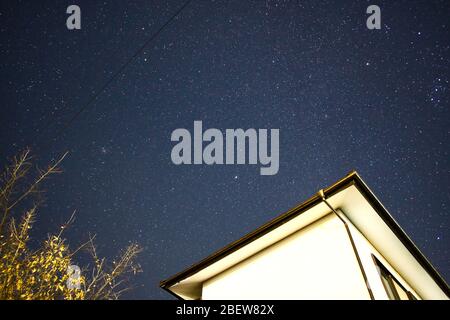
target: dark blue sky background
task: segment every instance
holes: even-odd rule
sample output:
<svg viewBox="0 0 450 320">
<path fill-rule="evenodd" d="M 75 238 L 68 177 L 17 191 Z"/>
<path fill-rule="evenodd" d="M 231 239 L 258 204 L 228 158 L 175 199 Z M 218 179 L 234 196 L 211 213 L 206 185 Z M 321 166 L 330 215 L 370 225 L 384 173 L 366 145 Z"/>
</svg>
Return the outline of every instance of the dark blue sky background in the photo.
<svg viewBox="0 0 450 320">
<path fill-rule="evenodd" d="M 30 145 L 41 167 L 68 149 L 70 154 L 63 164 L 65 173 L 47 182 L 48 202 L 40 209 L 33 235 L 37 241 L 67 220 L 73 210 L 77 210 L 77 221 L 67 233 L 73 246 L 86 240 L 89 232 L 96 233 L 100 254 L 110 257 L 131 241 L 138 241 L 145 249 L 139 259 L 144 271 L 132 281 L 137 288 L 127 298 L 172 298 L 157 287 L 159 281 L 179 271 L 306 199 L 317 191 L 356 169 L 402 227 L 445 278 L 450 279 L 449 227 L 450 133 L 449 106 L 450 3 L 446 1 L 193 1 L 124 71 L 55 141 L 50 141 L 90 98 L 184 2 L 180 1 L 9 1 L 0 2 L 0 93 L 1 99 L 0 136 L 0 163 Z M 276 176 L 259 176 L 259 165 L 229 166 L 175 166 L 171 161 L 171 132 L 177 128 L 193 129 L 193 120 L 202 120 L 204 128 L 280 128 L 280 170 Z M 65 25 L 67 7 L 70 3 L 80 5 L 82 13 L 82 30 L 69 32 Z M 382 30 L 366 29 L 366 7 L 378 3 L 382 14 Z"/>
</svg>

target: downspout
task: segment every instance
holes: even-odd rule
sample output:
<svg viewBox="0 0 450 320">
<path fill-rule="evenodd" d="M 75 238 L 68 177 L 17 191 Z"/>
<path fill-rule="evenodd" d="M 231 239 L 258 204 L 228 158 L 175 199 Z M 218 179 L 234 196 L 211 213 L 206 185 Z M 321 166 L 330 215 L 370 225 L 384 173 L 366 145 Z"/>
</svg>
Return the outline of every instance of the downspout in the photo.
<svg viewBox="0 0 450 320">
<path fill-rule="evenodd" d="M 347 223 L 336 211 L 328 202 L 325 197 L 325 195 L 323 189 L 322 189 L 320 190 L 319 190 L 318 194 L 322 200 L 339 219 L 344 225 L 348 235 L 351 245 L 359 266 L 362 275 L 367 289 L 371 300 L 375 300 L 371 289 L 369 285 L 367 276 L 364 269 L 358 252 L 348 225 Z"/>
</svg>

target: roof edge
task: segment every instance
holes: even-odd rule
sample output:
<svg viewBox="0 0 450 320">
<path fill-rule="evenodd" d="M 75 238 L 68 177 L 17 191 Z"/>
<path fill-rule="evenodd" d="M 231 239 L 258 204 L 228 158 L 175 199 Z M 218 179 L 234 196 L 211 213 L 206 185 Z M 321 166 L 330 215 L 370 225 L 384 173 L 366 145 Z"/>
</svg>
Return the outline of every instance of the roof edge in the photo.
<svg viewBox="0 0 450 320">
<path fill-rule="evenodd" d="M 173 285 L 202 269 L 210 265 L 240 248 L 264 235 L 295 217 L 299 214 L 313 206 L 321 202 L 321 198 L 316 194 L 305 201 L 287 211 L 240 238 L 223 247 L 205 258 L 182 271 L 177 273 L 169 278 L 160 282 L 160 287 L 165 288 Z M 351 171 L 348 175 L 324 190 L 324 194 L 330 196 L 342 188 L 342 184 L 346 186 L 351 182 L 351 178 L 357 175 L 357 171 Z"/>
<path fill-rule="evenodd" d="M 235 251 L 243 247 L 249 243 L 263 236 L 278 227 L 289 221 L 322 201 L 321 197 L 316 193 L 310 198 L 259 227 L 253 231 L 236 240 L 182 271 L 160 282 L 159 286 L 170 293 L 175 294 L 168 288 L 181 281 L 216 262 Z M 323 190 L 326 199 L 351 185 L 355 185 L 377 212 L 383 220 L 410 252 L 419 263 L 429 274 L 449 298 L 450 296 L 450 288 L 444 279 L 407 235 L 361 178 L 355 169 L 343 178 Z"/>
</svg>

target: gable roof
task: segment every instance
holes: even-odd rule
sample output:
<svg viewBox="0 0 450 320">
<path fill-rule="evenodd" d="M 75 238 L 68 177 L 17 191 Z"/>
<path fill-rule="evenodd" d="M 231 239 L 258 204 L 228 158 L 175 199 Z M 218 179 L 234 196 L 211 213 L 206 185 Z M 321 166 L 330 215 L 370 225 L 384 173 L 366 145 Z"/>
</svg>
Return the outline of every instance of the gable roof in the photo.
<svg viewBox="0 0 450 320">
<path fill-rule="evenodd" d="M 307 200 L 244 236 L 212 254 L 199 262 L 167 279 L 160 282 L 159 286 L 178 298 L 200 298 L 202 282 L 243 260 L 248 257 L 298 230 L 301 224 L 308 224 L 323 214 L 324 210 L 330 211 L 321 206 L 323 203 L 322 198 L 319 194 L 315 194 Z M 336 208 L 352 204 L 345 211 L 352 221 L 364 233 L 364 229 L 369 233 L 374 221 L 378 220 L 377 224 L 383 224 L 383 229 L 379 229 L 372 239 L 380 238 L 380 234 L 384 235 L 392 241 L 400 243 L 404 246 L 403 255 L 409 262 L 414 264 L 413 259 L 429 274 L 428 284 L 431 278 L 447 297 L 450 297 L 450 289 L 446 282 L 392 217 L 386 209 L 370 190 L 356 171 L 352 171 L 345 177 L 323 190 L 324 197 Z M 355 205 L 359 206 L 359 210 L 370 208 L 374 212 L 371 223 L 365 222 L 364 218 L 349 209 Z M 307 219 L 302 214 L 309 211 L 312 218 Z M 389 245 L 385 244 L 386 250 L 389 251 Z M 350 197 L 351 201 L 345 199 Z M 301 218 L 305 221 L 300 222 Z"/>
</svg>

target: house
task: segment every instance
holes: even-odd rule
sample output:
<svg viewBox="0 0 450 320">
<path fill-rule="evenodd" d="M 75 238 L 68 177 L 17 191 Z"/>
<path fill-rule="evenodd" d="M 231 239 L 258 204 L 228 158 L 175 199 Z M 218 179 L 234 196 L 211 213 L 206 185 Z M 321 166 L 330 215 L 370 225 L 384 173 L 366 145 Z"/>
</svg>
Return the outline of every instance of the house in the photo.
<svg viewBox="0 0 450 320">
<path fill-rule="evenodd" d="M 178 298 L 191 300 L 228 299 L 362 299 L 385 300 L 448 299 L 450 295 L 449 286 L 396 222 L 356 172 L 352 172 L 338 182 L 320 191 L 309 199 L 187 269 L 161 282 L 160 286 Z"/>
</svg>

